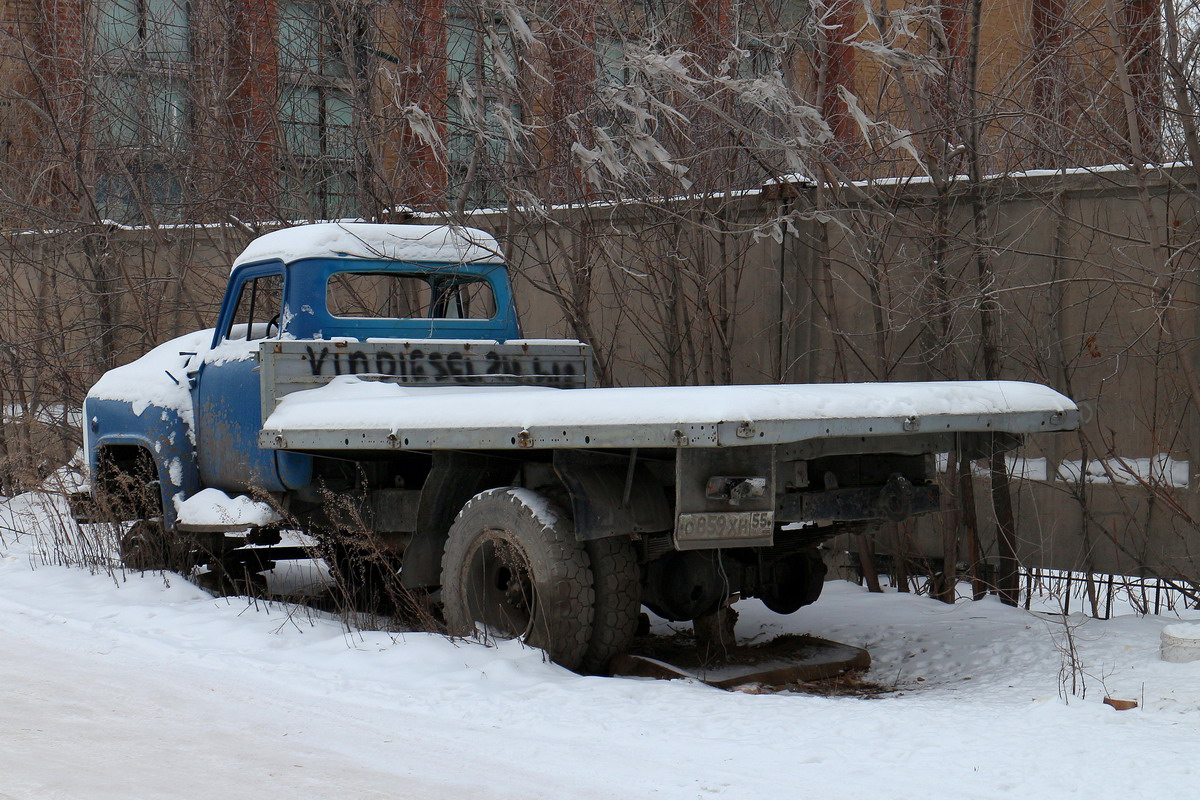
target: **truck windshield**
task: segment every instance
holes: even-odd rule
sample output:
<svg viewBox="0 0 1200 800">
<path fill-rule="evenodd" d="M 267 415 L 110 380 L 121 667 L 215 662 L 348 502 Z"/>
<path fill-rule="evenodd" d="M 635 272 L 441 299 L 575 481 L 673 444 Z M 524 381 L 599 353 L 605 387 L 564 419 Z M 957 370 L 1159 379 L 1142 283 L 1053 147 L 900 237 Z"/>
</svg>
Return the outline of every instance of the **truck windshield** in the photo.
<svg viewBox="0 0 1200 800">
<path fill-rule="evenodd" d="M 344 318 L 397 318 L 492 319 L 496 313 L 495 300 L 489 282 L 482 277 L 433 273 L 365 272 L 341 272 L 330 276 L 327 286 L 327 309 L 332 316 Z"/>
</svg>

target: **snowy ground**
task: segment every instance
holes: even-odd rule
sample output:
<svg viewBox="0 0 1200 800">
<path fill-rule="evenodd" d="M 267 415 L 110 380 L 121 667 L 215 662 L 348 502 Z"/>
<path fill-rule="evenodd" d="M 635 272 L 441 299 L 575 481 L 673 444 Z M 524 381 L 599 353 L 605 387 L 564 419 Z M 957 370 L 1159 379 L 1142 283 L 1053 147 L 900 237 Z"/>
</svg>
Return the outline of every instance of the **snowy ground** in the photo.
<svg viewBox="0 0 1200 800">
<path fill-rule="evenodd" d="M 43 510 L 28 494 L 0 505 L 0 798 L 655 798 L 1126 798 L 1194 796 L 1200 784 L 1200 662 L 1176 664 L 1158 660 L 1159 632 L 1178 618 L 1122 616 L 1108 621 L 1025 612 L 987 601 L 949 606 L 908 594 L 871 595 L 851 583 L 830 583 L 819 604 L 783 619 L 751 601 L 740 603 L 739 635 L 760 640 L 781 632 L 809 633 L 867 647 L 875 660 L 869 679 L 897 689 L 879 699 L 725 692 L 691 682 L 584 678 L 543 662 L 539 653 L 509 642 L 493 649 L 425 634 L 348 633 L 334 618 L 300 607 L 210 596 L 175 575 L 93 574 L 83 569 L 54 566 L 52 523 L 61 506 Z M 1085 674 L 1086 698 L 1063 693 L 1068 626 Z M 1117 712 L 1101 703 L 1105 695 L 1139 701 L 1137 710 Z"/>
</svg>

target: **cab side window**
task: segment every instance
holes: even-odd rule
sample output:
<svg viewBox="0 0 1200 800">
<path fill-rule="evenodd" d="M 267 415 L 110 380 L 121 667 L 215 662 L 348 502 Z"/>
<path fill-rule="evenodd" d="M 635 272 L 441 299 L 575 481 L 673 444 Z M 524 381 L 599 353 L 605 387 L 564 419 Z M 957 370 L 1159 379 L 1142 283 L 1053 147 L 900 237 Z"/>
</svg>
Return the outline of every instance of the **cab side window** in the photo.
<svg viewBox="0 0 1200 800">
<path fill-rule="evenodd" d="M 251 341 L 270 337 L 278 334 L 282 306 L 283 278 L 282 274 L 271 274 L 250 279 L 243 284 L 239 294 L 235 311 L 228 328 L 223 335 L 226 340 L 244 340 Z"/>
</svg>

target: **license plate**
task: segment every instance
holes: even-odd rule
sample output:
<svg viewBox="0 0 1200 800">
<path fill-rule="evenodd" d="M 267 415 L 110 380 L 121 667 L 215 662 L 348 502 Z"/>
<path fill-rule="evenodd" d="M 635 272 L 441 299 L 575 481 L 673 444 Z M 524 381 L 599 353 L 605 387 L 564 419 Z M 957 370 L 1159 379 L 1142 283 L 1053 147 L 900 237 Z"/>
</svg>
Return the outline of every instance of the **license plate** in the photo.
<svg viewBox="0 0 1200 800">
<path fill-rule="evenodd" d="M 770 545 L 773 541 L 774 513 L 769 511 L 681 513 L 676 528 L 676 544 L 679 549 L 694 549 L 723 546 Z"/>
</svg>

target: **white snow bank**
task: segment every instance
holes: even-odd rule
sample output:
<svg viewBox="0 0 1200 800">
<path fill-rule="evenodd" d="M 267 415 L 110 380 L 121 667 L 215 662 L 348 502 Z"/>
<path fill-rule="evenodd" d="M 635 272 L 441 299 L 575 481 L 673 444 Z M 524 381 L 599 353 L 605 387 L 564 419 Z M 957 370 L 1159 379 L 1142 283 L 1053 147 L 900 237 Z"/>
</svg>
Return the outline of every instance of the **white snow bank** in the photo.
<svg viewBox="0 0 1200 800">
<path fill-rule="evenodd" d="M 40 489 L 46 492 L 67 495 L 85 491 L 89 488 L 90 484 L 86 476 L 87 468 L 86 455 L 83 448 L 78 448 L 69 461 L 53 471 L 43 479 L 40 485 Z"/>
<path fill-rule="evenodd" d="M 1176 460 L 1168 453 L 1160 453 L 1150 457 L 1127 457 L 1115 455 L 1089 460 L 1087 470 L 1083 477 L 1086 483 L 1103 484 L 1138 485 L 1142 483 L 1177 488 L 1189 488 L 1191 480 L 1189 460 Z M 1011 477 L 1024 480 L 1043 481 L 1052 480 L 1047 458 L 1027 458 L 1006 456 L 1006 464 Z M 1077 483 L 1080 479 L 1082 461 L 1068 459 L 1058 463 L 1053 480 Z M 938 453 L 935 458 L 938 472 L 947 472 L 948 453 Z M 974 474 L 984 476 L 989 473 L 986 465 L 974 461 L 972 468 Z"/>
<path fill-rule="evenodd" d="M 819 420 L 923 417 L 943 415 L 987 415 L 1005 413 L 1075 411 L 1075 405 L 1060 393 L 1039 384 L 1002 381 L 862 384 L 769 385 L 756 386 L 603 388 L 566 390 L 537 387 L 445 387 L 437 389 L 360 380 L 353 376 L 342 376 L 319 388 L 294 393 L 283 398 L 263 428 L 282 431 L 333 430 L 356 427 L 410 431 L 451 427 L 520 429 L 534 427 L 693 424 L 714 424 L 727 421 Z"/>
<path fill-rule="evenodd" d="M 471 228 L 451 226 L 399 225 L 343 222 L 304 225 L 271 232 L 252 241 L 234 263 L 234 267 L 247 263 L 275 259 L 289 263 L 305 258 L 328 257 L 346 257 L 455 264 L 502 261 L 499 245 L 490 234 Z"/>
<path fill-rule="evenodd" d="M 492 648 L 424 633 L 346 632 L 338 618 L 304 607 L 208 596 L 174 574 L 126 574 L 118 581 L 79 570 L 38 566 L 27 533 L 0 532 L 0 729 L 8 734 L 0 751 L 1 792 L 14 797 L 163 798 L 209 795 L 229 800 L 288 796 L 322 798 L 411 796 L 439 800 L 467 797 L 494 800 L 721 797 L 783 800 L 803 796 L 913 800 L 935 796 L 1078 799 L 1193 796 L 1196 752 L 1200 751 L 1200 662 L 1177 664 L 1159 660 L 1160 631 L 1178 618 L 1126 616 L 1107 621 L 1021 611 L 990 600 L 948 606 L 914 594 L 870 594 L 854 584 L 830 582 L 820 602 L 791 616 L 775 616 L 756 601 L 739 602 L 738 638 L 757 642 L 781 633 L 812 634 L 869 648 L 875 664 L 867 678 L 896 690 L 877 699 L 724 692 L 690 682 L 583 678 L 567 672 L 513 641 Z M 1067 650 L 1072 647 L 1087 697 L 1062 693 L 1071 678 Z M 1105 695 L 1141 702 L 1137 711 L 1117 712 L 1100 702 Z M 87 742 L 64 752 L 63 742 Z"/>
<path fill-rule="evenodd" d="M 0 542 L 12 542 L 23 536 L 31 542 L 43 542 L 48 539 L 74 537 L 79 531 L 71 514 L 66 498 L 57 492 L 28 492 L 0 501 Z"/>
<path fill-rule="evenodd" d="M 1139 485 L 1143 483 L 1178 488 L 1187 488 L 1190 484 L 1190 463 L 1186 460 L 1176 460 L 1168 453 L 1159 453 L 1149 458 L 1130 458 L 1118 456 L 1109 456 L 1088 461 L 1084 481 L 1088 483 L 1100 484 Z M 1059 463 L 1057 478 L 1062 481 L 1078 483 L 1081 477 L 1082 460 L 1065 460 Z"/>
<path fill-rule="evenodd" d="M 1017 479 L 1043 481 L 1047 480 L 1048 470 L 1048 461 L 1045 457 L 1032 458 L 1005 456 L 1006 469 L 1011 477 Z M 942 473 L 948 472 L 949 453 L 939 453 L 935 456 L 937 470 Z M 990 471 L 982 462 L 972 462 L 971 467 L 973 475 L 984 476 L 990 475 Z"/>
<path fill-rule="evenodd" d="M 25 420 L 28 415 L 41 424 L 78 428 L 80 424 L 81 414 L 81 409 L 57 403 L 50 403 L 34 406 L 28 410 L 24 405 L 17 403 L 4 404 L 2 412 L 4 422 L 16 422 Z"/>
<path fill-rule="evenodd" d="M 191 525 L 232 526 L 261 526 L 280 521 L 280 515 L 268 504 L 243 495 L 231 496 L 215 488 L 206 488 L 184 501 L 180 501 L 178 495 L 174 498 L 178 521 L 183 524 Z"/>
</svg>

